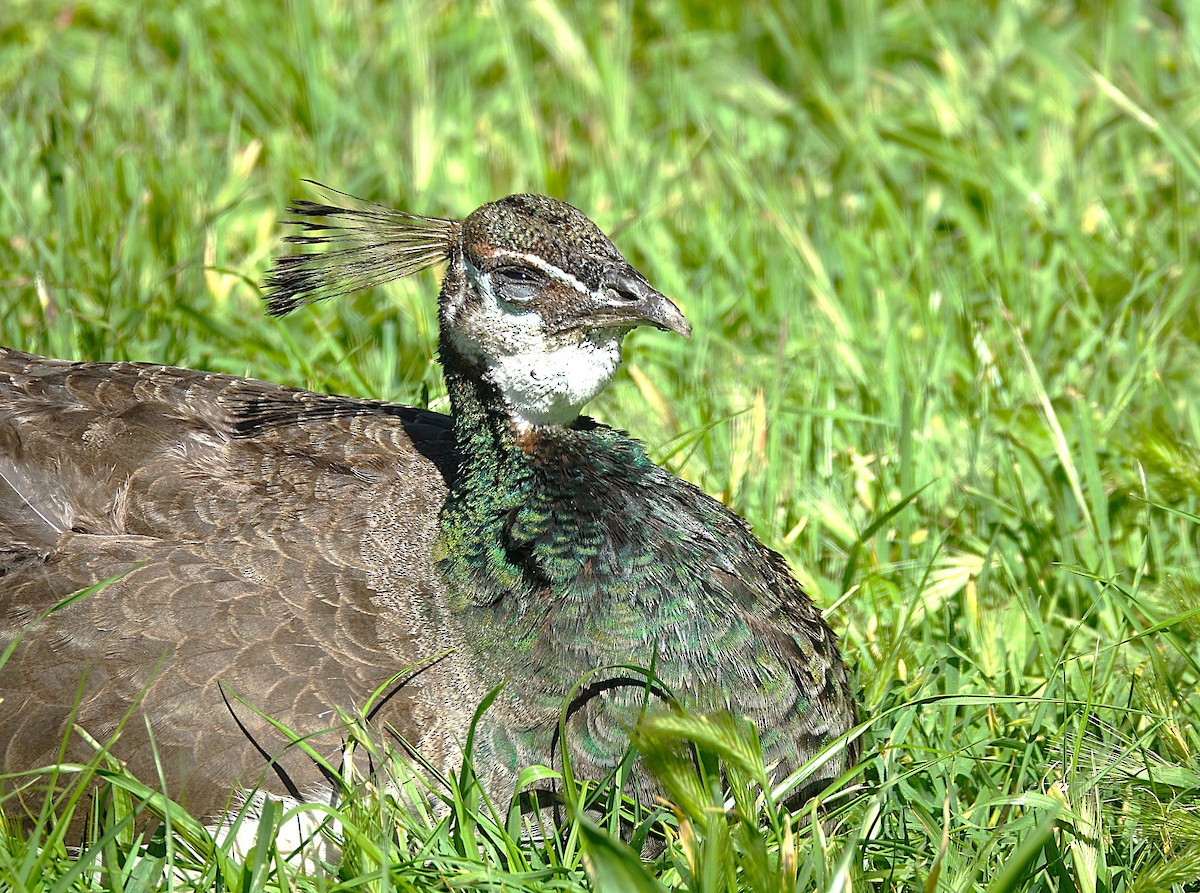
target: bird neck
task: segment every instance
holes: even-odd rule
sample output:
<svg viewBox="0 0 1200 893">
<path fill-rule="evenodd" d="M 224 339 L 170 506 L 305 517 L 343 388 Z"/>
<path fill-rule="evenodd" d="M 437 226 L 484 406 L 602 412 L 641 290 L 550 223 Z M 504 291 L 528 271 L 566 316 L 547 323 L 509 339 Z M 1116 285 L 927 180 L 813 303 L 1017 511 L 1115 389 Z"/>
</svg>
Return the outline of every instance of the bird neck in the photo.
<svg viewBox="0 0 1200 893">
<path fill-rule="evenodd" d="M 513 416 L 499 389 L 487 379 L 480 367 L 465 358 L 443 338 L 440 354 L 451 405 L 454 435 L 461 465 L 452 491 L 461 495 L 482 498 L 497 504 L 518 498 L 529 482 L 530 468 L 523 442 L 523 427 Z"/>
<path fill-rule="evenodd" d="M 443 341 L 442 358 L 450 398 L 460 465 L 441 514 L 437 564 L 458 609 L 486 606 L 497 615 L 492 620 L 520 622 L 519 617 L 547 599 L 547 592 L 565 591 L 588 564 L 604 538 L 605 516 L 592 510 L 595 495 L 611 485 L 604 470 L 615 467 L 632 468 L 649 461 L 637 443 L 582 416 L 568 425 L 530 427 L 513 418 L 496 387 Z"/>
<path fill-rule="evenodd" d="M 446 584 L 452 610 L 462 612 L 479 608 L 501 620 L 508 614 L 520 614 L 532 602 L 533 587 L 523 567 L 505 547 L 506 521 L 536 498 L 537 486 L 533 466 L 522 444 L 520 432 L 498 390 L 443 337 L 441 348 L 442 363 L 451 403 L 454 432 L 460 464 L 439 518 L 439 534 L 434 563 Z"/>
</svg>

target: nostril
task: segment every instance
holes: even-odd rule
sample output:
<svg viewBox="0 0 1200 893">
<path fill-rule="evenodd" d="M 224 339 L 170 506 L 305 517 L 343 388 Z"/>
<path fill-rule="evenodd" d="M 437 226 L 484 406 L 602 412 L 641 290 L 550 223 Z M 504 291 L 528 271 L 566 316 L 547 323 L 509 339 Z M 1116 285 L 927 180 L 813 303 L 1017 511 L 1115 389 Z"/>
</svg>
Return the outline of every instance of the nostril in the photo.
<svg viewBox="0 0 1200 893">
<path fill-rule="evenodd" d="M 615 276 L 609 283 L 608 287 L 613 298 L 617 301 L 623 303 L 636 303 L 644 299 L 644 289 L 636 279 L 626 276 Z"/>
</svg>

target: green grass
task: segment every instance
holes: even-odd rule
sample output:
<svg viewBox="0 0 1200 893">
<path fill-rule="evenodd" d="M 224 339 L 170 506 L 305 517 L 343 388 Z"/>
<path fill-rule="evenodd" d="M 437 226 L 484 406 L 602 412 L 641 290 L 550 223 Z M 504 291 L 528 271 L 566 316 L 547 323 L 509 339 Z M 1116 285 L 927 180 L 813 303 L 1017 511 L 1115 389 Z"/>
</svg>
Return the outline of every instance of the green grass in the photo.
<svg viewBox="0 0 1200 893">
<path fill-rule="evenodd" d="M 642 331 L 629 338 L 626 369 L 590 411 L 648 441 L 659 460 L 733 506 L 791 563 L 842 636 L 869 724 L 862 770 L 829 796 L 835 815 L 823 825 L 779 815 L 767 796 L 760 815 L 719 821 L 701 802 L 673 817 L 672 845 L 643 872 L 600 824 L 577 823 L 560 843 L 524 843 L 502 803 L 494 815 L 460 790 L 453 821 L 397 815 L 366 797 L 346 813 L 362 833 L 338 875 L 301 875 L 282 865 L 268 840 L 243 860 L 171 839 L 151 841 L 142 860 L 116 797 L 103 842 L 82 855 L 64 849 L 51 824 L 31 839 L 9 832 L 0 848 L 0 886 L 139 890 L 162 881 L 169 857 L 200 866 L 178 883 L 234 889 L 608 889 L 1131 891 L 1200 889 L 1200 617 L 1200 211 L 1200 11 L 1192 4 L 1006 2 L 681 3 L 446 2 L 229 3 L 7 2 L 0 11 L 0 342 L 61 357 L 161 361 L 442 408 L 432 276 L 275 322 L 263 317 L 256 283 L 279 244 L 278 216 L 305 176 L 419 213 L 460 215 L 508 191 L 543 191 L 581 206 L 693 321 L 692 341 Z M 727 745 L 745 736 L 709 728 L 709 746 L 753 798 L 755 779 Z M 656 730 L 645 743 L 669 754 L 670 730 Z"/>
</svg>

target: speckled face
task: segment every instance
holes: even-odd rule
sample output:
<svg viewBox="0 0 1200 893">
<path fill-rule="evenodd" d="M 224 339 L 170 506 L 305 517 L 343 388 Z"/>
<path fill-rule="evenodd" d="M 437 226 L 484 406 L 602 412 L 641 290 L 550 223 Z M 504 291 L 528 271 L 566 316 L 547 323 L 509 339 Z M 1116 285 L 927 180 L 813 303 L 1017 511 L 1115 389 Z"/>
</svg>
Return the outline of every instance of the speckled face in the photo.
<svg viewBox="0 0 1200 893">
<path fill-rule="evenodd" d="M 442 334 L 462 356 L 479 364 L 513 406 L 514 416 L 536 424 L 558 424 L 575 419 L 581 407 L 607 385 L 620 361 L 620 341 L 631 328 L 647 324 L 686 335 L 691 331 L 679 310 L 630 266 L 607 237 L 583 213 L 563 202 L 537 195 L 515 195 L 481 207 L 463 222 L 458 258 L 447 275 L 442 302 Z"/>
</svg>

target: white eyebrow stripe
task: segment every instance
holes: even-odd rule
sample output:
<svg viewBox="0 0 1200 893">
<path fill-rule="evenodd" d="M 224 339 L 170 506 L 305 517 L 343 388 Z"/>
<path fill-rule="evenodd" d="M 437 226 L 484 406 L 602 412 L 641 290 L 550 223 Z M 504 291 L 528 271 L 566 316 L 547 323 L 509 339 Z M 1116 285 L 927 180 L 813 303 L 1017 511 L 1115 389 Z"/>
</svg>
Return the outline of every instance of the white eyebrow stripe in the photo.
<svg viewBox="0 0 1200 893">
<path fill-rule="evenodd" d="M 542 258 L 534 255 L 503 248 L 496 248 L 492 251 L 494 256 L 507 257 L 520 260 L 543 271 L 555 279 L 569 285 L 582 294 L 590 296 L 594 293 L 588 288 L 578 279 L 571 274 L 549 263 Z"/>
</svg>

